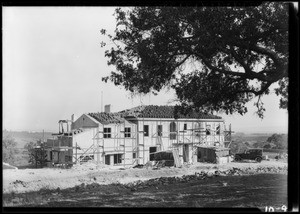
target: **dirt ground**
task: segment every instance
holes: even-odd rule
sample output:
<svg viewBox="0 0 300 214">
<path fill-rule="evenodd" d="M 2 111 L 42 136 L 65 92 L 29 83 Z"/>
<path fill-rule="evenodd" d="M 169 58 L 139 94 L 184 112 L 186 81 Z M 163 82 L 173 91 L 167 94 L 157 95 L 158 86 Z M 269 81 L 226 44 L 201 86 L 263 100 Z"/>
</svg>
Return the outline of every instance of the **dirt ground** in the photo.
<svg viewBox="0 0 300 214">
<path fill-rule="evenodd" d="M 264 211 L 265 207 L 274 207 L 275 211 L 283 211 L 282 207 L 287 205 L 287 176 L 282 174 L 255 174 L 257 175 L 239 176 L 214 176 L 210 177 L 192 176 L 186 176 L 180 179 L 166 178 L 152 179 L 152 182 L 141 182 L 134 185 L 113 184 L 105 185 L 94 184 L 86 185 L 82 185 L 62 190 L 58 189 L 50 191 L 48 190 L 41 190 L 37 192 L 14 194 L 3 194 L 4 207 L 46 207 L 50 208 L 57 207 L 120 207 L 151 207 L 156 208 L 160 207 L 167 208 L 181 207 L 198 208 L 257 208 Z"/>
<path fill-rule="evenodd" d="M 177 182 L 170 184 L 160 184 L 144 188 L 138 189 L 134 191 L 126 189 L 121 190 L 115 187 L 111 189 L 105 194 L 101 191 L 87 189 L 79 194 L 69 193 L 64 196 L 63 193 L 61 199 L 56 199 L 51 202 L 42 203 L 41 206 L 52 207 L 71 206 L 84 206 L 88 207 L 92 206 L 111 207 L 230 207 L 241 207 L 258 208 L 262 210 L 267 206 L 279 208 L 284 205 L 287 205 L 287 176 L 275 174 L 259 174 L 261 175 L 243 176 L 235 176 L 217 177 L 201 180 L 197 180 L 186 182 Z"/>
<path fill-rule="evenodd" d="M 268 161 L 265 160 L 260 163 L 252 162 L 232 162 L 228 164 L 219 165 L 206 163 L 198 163 L 191 165 L 186 165 L 181 168 L 167 167 L 157 170 L 142 168 L 144 169 L 118 167 L 98 166 L 92 162 L 81 165 L 77 165 L 70 169 L 49 168 L 37 169 L 11 169 L 3 170 L 3 193 L 22 193 L 36 191 L 44 189 L 54 190 L 58 188 L 62 190 L 80 185 L 98 184 L 100 185 L 116 183 L 125 184 L 137 181 L 145 181 L 151 179 L 162 177 L 180 177 L 186 175 L 193 175 L 196 173 L 204 172 L 210 174 L 215 174 L 217 171 L 224 175 L 233 170 L 238 171 L 237 174 L 243 174 L 276 173 L 287 174 L 287 163 L 283 161 L 270 160 Z"/>
</svg>

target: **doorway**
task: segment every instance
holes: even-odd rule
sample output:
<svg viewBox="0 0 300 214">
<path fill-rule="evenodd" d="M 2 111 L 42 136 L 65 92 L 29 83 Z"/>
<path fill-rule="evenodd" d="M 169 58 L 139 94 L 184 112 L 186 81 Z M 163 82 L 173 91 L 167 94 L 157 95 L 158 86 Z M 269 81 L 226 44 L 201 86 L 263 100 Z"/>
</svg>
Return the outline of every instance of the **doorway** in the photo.
<svg viewBox="0 0 300 214">
<path fill-rule="evenodd" d="M 105 155 L 105 163 L 106 165 L 110 165 L 110 155 Z"/>
<path fill-rule="evenodd" d="M 157 151 L 157 147 L 149 147 L 149 151 L 150 155 L 149 153 L 150 157 L 149 155 L 149 160 L 152 161 L 154 160 L 154 154 L 150 154 L 156 152 Z"/>
<path fill-rule="evenodd" d="M 114 154 L 114 165 L 117 165 L 122 163 L 122 154 Z"/>
</svg>

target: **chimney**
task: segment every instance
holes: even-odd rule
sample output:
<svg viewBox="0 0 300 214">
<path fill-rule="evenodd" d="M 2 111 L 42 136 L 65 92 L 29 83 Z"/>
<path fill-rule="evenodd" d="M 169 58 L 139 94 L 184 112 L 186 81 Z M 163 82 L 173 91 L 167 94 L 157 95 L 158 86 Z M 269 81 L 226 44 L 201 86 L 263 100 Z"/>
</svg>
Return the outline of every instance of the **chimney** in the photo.
<svg viewBox="0 0 300 214">
<path fill-rule="evenodd" d="M 108 105 L 103 106 L 105 107 L 105 113 L 110 113 L 111 105 L 110 104 Z"/>
<path fill-rule="evenodd" d="M 76 118 L 77 119 L 74 113 L 73 115 L 72 113 L 71 117 L 71 121 L 74 122 L 75 122 Z"/>
</svg>

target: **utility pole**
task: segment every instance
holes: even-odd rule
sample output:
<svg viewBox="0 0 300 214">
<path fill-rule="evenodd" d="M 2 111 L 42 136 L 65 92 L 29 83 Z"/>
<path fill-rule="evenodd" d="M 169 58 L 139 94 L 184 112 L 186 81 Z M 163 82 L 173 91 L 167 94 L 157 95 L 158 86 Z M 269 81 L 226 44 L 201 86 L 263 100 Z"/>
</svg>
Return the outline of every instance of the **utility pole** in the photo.
<svg viewBox="0 0 300 214">
<path fill-rule="evenodd" d="M 101 112 L 103 112 L 103 91 L 101 91 Z"/>
</svg>

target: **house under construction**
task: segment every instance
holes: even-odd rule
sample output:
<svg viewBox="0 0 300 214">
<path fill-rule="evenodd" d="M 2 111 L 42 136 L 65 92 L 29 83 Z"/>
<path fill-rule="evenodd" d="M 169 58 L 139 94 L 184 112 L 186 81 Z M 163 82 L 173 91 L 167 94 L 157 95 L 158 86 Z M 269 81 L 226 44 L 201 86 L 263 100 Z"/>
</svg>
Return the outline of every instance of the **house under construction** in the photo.
<svg viewBox="0 0 300 214">
<path fill-rule="evenodd" d="M 186 115 L 178 114 L 174 117 L 174 106 L 141 106 L 115 113 L 110 113 L 108 105 L 106 108 L 106 112 L 82 114 L 79 118 L 75 119 L 73 115 L 71 120 L 59 120 L 59 133 L 54 135 L 54 139 L 48 139 L 46 143 L 47 153 L 47 158 L 50 166 L 57 164 L 71 164 L 78 163 L 90 160 L 96 160 L 98 163 L 110 165 L 129 165 L 144 164 L 150 160 L 150 154 L 162 151 L 176 151 L 177 156 L 180 163 L 190 163 L 199 161 L 199 147 L 209 147 L 224 148 L 226 143 L 231 140 L 231 129 L 227 130 L 223 119 L 217 116 L 200 113 L 192 112 Z"/>
</svg>

